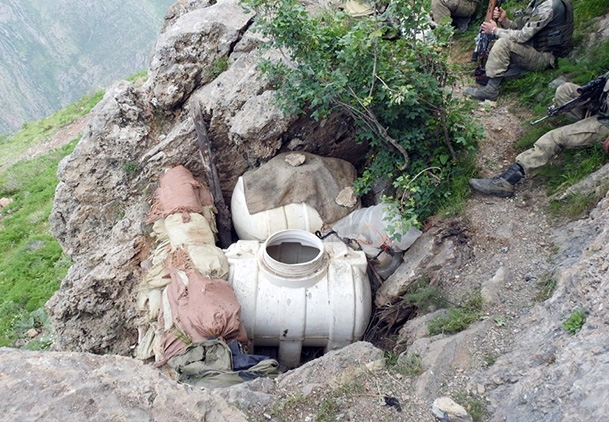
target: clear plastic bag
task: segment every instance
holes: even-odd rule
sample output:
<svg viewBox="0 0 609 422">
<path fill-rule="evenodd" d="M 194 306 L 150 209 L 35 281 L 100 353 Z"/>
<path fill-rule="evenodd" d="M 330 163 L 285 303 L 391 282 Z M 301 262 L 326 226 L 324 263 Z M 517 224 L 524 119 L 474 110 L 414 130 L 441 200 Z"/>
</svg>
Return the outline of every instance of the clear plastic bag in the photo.
<svg viewBox="0 0 609 422">
<path fill-rule="evenodd" d="M 335 223 L 332 228 L 342 239 L 347 238 L 355 240 L 369 258 L 374 258 L 383 250 L 390 248 L 394 251 L 406 251 L 422 233 L 419 229 L 412 227 L 405 233 L 401 237 L 399 241 L 393 240 L 387 230 L 398 217 L 392 219 L 387 204 L 379 204 L 373 206 L 359 209 L 352 212 L 348 215 Z"/>
</svg>

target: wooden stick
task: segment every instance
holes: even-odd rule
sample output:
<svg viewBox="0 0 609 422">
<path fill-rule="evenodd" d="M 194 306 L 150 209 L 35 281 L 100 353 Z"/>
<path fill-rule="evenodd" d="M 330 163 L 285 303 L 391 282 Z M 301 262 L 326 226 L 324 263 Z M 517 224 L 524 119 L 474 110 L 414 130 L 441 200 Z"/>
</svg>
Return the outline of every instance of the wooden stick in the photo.
<svg viewBox="0 0 609 422">
<path fill-rule="evenodd" d="M 190 109 L 190 115 L 194 123 L 198 141 L 199 153 L 205 169 L 209 186 L 212 193 L 217 211 L 217 222 L 219 243 L 221 248 L 226 249 L 232 242 L 232 222 L 230 212 L 224 200 L 218 175 L 211 149 L 207 131 L 203 118 L 203 114 L 199 103 L 193 102 Z"/>
</svg>

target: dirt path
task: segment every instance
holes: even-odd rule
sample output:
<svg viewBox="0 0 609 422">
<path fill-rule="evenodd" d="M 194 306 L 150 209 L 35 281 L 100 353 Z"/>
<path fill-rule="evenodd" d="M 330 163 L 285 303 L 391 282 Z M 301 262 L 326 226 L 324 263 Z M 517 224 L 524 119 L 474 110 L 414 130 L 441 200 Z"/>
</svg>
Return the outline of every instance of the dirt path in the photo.
<svg viewBox="0 0 609 422">
<path fill-rule="evenodd" d="M 489 320 L 495 322 L 488 331 L 481 330 L 480 336 L 475 336 L 460 346 L 466 349 L 467 359 L 454 358 L 458 366 L 454 372 L 442 375 L 440 392 L 453 398 L 463 397 L 464 392 L 483 403 L 485 399 L 483 386 L 471 384 L 474 374 L 482 372 L 499 356 L 509 352 L 520 332 L 529 328 L 519 326 L 520 319 L 539 300 L 540 286 L 549 276 L 549 262 L 553 252 L 553 246 L 550 238 L 552 227 L 559 223 L 548 214 L 549 201 L 543 187 L 534 178 L 527 178 L 517 185 L 514 197 L 506 199 L 489 196 L 474 192 L 468 201 L 460 220 L 467 234 L 467 244 L 462 247 L 471 253 L 471 259 L 465 261 L 448 273 L 441 288 L 450 297 L 462 297 L 465 292 L 482 291 L 484 302 L 484 313 Z M 514 113 L 514 104 L 501 97 L 496 104 L 485 103 L 475 112 L 475 116 L 485 128 L 485 135 L 479 144 L 478 165 L 481 177 L 491 177 L 500 173 L 512 163 L 517 153 L 514 147 L 524 131 L 525 122 L 531 117 Z"/>
<path fill-rule="evenodd" d="M 16 157 L 2 167 L 7 168 L 22 160 L 30 160 L 39 156 L 47 153 L 51 150 L 61 147 L 77 137 L 81 136 L 90 119 L 90 114 L 87 114 L 62 127 L 50 137 L 39 144 L 32 146 L 22 154 Z"/>
</svg>

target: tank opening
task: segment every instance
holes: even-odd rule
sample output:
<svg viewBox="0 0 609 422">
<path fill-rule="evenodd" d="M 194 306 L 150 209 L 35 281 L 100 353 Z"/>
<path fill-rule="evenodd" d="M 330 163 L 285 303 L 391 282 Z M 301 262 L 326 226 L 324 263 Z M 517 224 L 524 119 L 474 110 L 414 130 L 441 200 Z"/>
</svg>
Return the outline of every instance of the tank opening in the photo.
<svg viewBox="0 0 609 422">
<path fill-rule="evenodd" d="M 276 261 L 286 264 L 297 264 L 306 263 L 312 261 L 320 254 L 320 250 L 318 248 L 302 244 L 298 242 L 283 242 L 281 243 L 267 246 L 266 249 L 267 254 Z"/>
</svg>

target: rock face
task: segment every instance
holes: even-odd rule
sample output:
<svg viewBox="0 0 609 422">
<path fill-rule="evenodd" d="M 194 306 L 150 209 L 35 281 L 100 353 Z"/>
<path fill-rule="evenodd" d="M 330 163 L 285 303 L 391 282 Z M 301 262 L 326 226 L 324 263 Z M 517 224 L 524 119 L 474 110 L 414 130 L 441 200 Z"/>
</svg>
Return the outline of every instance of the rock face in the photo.
<svg viewBox="0 0 609 422">
<path fill-rule="evenodd" d="M 271 101 L 273 91 L 256 70 L 262 39 L 250 30 L 252 16 L 245 13 L 235 0 L 222 0 L 210 6 L 204 1 L 181 2 L 172 8 L 158 41 L 151 62 L 148 80 L 141 89 L 125 81 L 119 82 L 108 89 L 104 98 L 91 113 L 91 120 L 73 153 L 60 164 L 58 172 L 59 181 L 50 222 L 52 232 L 74 263 L 59 290 L 47 304 L 57 336 L 54 348 L 64 350 L 128 355 L 138 336 L 134 328 L 134 291 L 142 276 L 141 262 L 145 260 L 153 244 L 145 224 L 149 198 L 155 190 L 159 178 L 165 169 L 180 165 L 187 167 L 196 177 L 205 177 L 190 106 L 194 102 L 200 104 L 226 204 L 230 202 L 230 196 L 239 176 L 280 152 L 301 150 L 329 157 L 339 157 L 357 165 L 364 155 L 365 146 L 354 143 L 351 128 L 342 116 L 335 115 L 321 122 L 284 115 Z"/>
<path fill-rule="evenodd" d="M 606 302 L 609 292 L 609 198 L 607 195 L 591 213 L 589 218 L 571 223 L 555 232 L 555 243 L 562 247 L 555 259 L 557 288 L 552 297 L 532 310 L 519 324 L 526 328 L 513 346 L 512 352 L 503 356 L 478 378 L 486 383 L 492 405 L 493 421 L 552 421 L 601 420 L 606 418 L 609 395 L 609 348 L 607 340 L 609 336 L 609 313 Z M 586 309 L 588 315 L 580 331 L 571 335 L 561 326 L 576 308 Z"/>
<path fill-rule="evenodd" d="M 247 421 L 245 415 L 218 396 L 180 384 L 161 374 L 155 369 L 133 359 L 116 356 L 100 356 L 82 353 L 60 352 L 31 352 L 2 348 L 0 352 L 0 394 L 3 398 L 0 404 L 0 411 L 3 420 L 23 421 L 27 420 L 96 421 L 118 420 L 141 421 L 161 420 L 166 421 Z"/>
<path fill-rule="evenodd" d="M 146 222 L 150 199 L 164 170 L 182 164 L 196 176 L 205 178 L 191 111 L 201 107 L 226 204 L 238 177 L 282 152 L 302 150 L 324 156 L 343 158 L 358 167 L 366 146 L 355 144 L 348 120 L 337 114 L 321 122 L 284 114 L 272 103 L 273 88 L 255 71 L 262 41 L 251 29 L 251 16 L 243 12 L 235 0 L 221 0 L 212 5 L 201 1 L 179 2 L 168 16 L 156 46 L 147 82 L 140 88 L 123 81 L 111 87 L 93 113 L 85 133 L 72 154 L 61 163 L 51 223 L 52 232 L 75 262 L 58 291 L 47 304 L 56 335 L 55 350 L 129 355 L 136 340 L 135 291 L 145 270 L 140 266 L 154 246 Z M 404 255 L 404 262 L 378 291 L 377 306 L 384 306 L 400 298 L 407 287 L 424 276 L 449 291 L 457 301 L 468 283 L 479 290 L 492 309 L 488 318 L 453 336 L 429 336 L 424 321 L 409 321 L 398 344 L 419 355 L 423 373 L 412 383 L 413 396 L 425 399 L 427 411 L 433 400 L 461 387 L 460 383 L 488 403 L 491 420 L 529 421 L 602 420 L 607 411 L 609 364 L 607 312 L 604 300 L 609 293 L 609 197 L 605 197 L 589 218 L 568 225 L 555 233 L 554 243 L 562 246 L 550 265 L 539 252 L 550 250 L 549 226 L 542 224 L 542 213 L 524 201 L 489 201 L 470 208 L 472 225 L 462 221 L 431 228 Z M 245 409 L 257 401 L 271 407 L 278 397 L 297 390 L 303 395 L 321 387 L 313 384 L 328 378 L 340 378 L 342 363 L 379 361 L 382 353 L 367 343 L 358 343 L 285 375 L 275 382 L 261 379 L 221 392 L 230 402 Z M 541 303 L 532 302 L 536 275 L 553 268 L 557 287 L 552 297 Z M 571 336 L 560 326 L 576 306 L 586 309 L 588 316 L 582 330 Z M 488 225 L 485 243 L 479 235 L 473 242 L 467 233 Z M 24 355 L 23 362 L 73 355 Z M 539 219 L 534 230 L 524 231 L 518 222 Z M 86 367 L 105 361 L 84 353 Z M 338 375 L 327 378 L 328 364 L 338 356 L 342 359 L 331 365 Z M 487 342 L 490 355 L 475 354 Z M 518 302 L 518 313 L 509 313 L 511 302 Z M 277 58 L 276 53 L 264 50 L 264 54 Z M 118 365 L 128 365 L 120 358 L 115 358 Z M 509 317 L 510 333 L 503 325 Z M 505 215 L 519 217 L 506 222 Z"/>
</svg>

